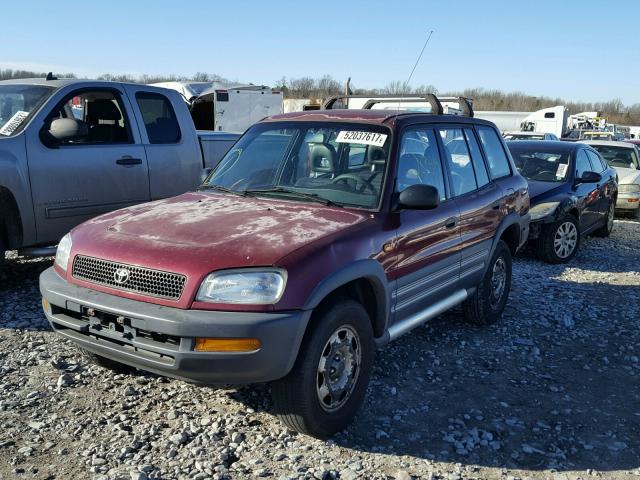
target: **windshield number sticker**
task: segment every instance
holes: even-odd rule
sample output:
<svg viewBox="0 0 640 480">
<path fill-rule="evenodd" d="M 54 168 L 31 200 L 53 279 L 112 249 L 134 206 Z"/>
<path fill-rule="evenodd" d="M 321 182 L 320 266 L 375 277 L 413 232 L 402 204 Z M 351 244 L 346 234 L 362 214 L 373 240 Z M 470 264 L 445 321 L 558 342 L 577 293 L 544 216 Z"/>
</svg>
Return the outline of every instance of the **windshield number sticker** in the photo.
<svg viewBox="0 0 640 480">
<path fill-rule="evenodd" d="M 562 163 L 558 165 L 558 168 L 556 173 L 556 177 L 559 178 L 564 178 L 566 174 L 568 168 L 568 164 L 562 164 Z"/>
<path fill-rule="evenodd" d="M 377 146 L 382 148 L 387 138 L 388 135 L 374 132 L 360 131 L 340 131 L 336 138 L 336 143 L 351 143 Z"/>
<path fill-rule="evenodd" d="M 30 112 L 21 111 L 17 111 L 0 130 L 0 134 L 7 136 L 11 135 L 21 124 L 28 116 Z"/>
</svg>

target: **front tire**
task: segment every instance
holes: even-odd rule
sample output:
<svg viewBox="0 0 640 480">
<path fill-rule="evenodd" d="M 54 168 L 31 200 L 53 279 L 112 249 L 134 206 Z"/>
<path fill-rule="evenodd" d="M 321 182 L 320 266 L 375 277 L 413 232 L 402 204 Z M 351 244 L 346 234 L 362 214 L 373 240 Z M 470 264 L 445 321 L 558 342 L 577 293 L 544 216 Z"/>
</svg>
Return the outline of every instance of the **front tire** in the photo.
<svg viewBox="0 0 640 480">
<path fill-rule="evenodd" d="M 375 351 L 371 321 L 366 311 L 360 303 L 347 298 L 340 298 L 318 314 L 307 331 L 294 366 L 290 373 L 282 379 L 272 383 L 272 394 L 275 413 L 288 428 L 318 438 L 326 438 L 345 428 L 352 420 L 363 401 L 371 374 Z"/>
<path fill-rule="evenodd" d="M 503 240 L 499 240 L 484 276 L 472 296 L 463 303 L 464 318 L 470 323 L 478 325 L 487 325 L 495 323 L 500 317 L 507 302 L 511 287 L 512 271 L 512 257 L 508 246 Z"/>
<path fill-rule="evenodd" d="M 536 246 L 536 252 L 539 258 L 548 263 L 557 264 L 566 263 L 574 257 L 578 250 L 580 243 L 580 233 L 578 221 L 573 215 L 565 215 L 552 224 L 544 226 L 538 239 Z"/>
</svg>

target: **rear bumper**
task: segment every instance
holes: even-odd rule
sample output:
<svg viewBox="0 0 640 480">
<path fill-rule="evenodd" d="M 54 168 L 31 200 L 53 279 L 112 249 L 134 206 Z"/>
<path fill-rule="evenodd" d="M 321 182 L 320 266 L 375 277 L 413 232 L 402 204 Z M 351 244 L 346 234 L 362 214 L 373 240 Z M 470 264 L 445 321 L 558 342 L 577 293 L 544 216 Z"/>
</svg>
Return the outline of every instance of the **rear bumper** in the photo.
<svg viewBox="0 0 640 480">
<path fill-rule="evenodd" d="M 50 306 L 43 309 L 54 331 L 89 351 L 122 363 L 159 374 L 198 383 L 213 384 L 243 384 L 270 381 L 286 376 L 294 364 L 311 311 L 298 311 L 271 313 L 225 312 L 176 309 L 118 297 L 70 284 L 50 268 L 40 275 L 40 292 Z M 261 343 L 260 349 L 252 352 L 232 353 L 194 351 L 195 337 L 232 338 L 258 338 Z M 94 309 L 94 316 L 87 315 L 87 309 Z"/>
</svg>

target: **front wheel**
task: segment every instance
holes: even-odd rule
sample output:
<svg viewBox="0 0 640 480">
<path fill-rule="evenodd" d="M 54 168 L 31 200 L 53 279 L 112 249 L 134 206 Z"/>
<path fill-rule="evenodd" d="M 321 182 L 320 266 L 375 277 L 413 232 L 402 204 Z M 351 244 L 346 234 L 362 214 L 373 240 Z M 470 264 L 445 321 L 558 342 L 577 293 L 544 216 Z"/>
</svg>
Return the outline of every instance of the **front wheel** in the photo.
<svg viewBox="0 0 640 480">
<path fill-rule="evenodd" d="M 470 323 L 478 325 L 488 325 L 496 322 L 500 317 L 507 302 L 511 287 L 512 271 L 512 257 L 508 246 L 503 240 L 499 240 L 484 276 L 473 294 L 463 304 L 465 319 Z"/>
<path fill-rule="evenodd" d="M 580 242 L 580 234 L 578 221 L 573 215 L 565 215 L 552 224 L 544 226 L 536 243 L 536 252 L 539 258 L 548 263 L 557 264 L 566 263 L 577 253 Z"/>
<path fill-rule="evenodd" d="M 350 423 L 363 401 L 371 374 L 374 356 L 373 332 L 369 316 L 361 304 L 350 299 L 341 298 L 320 313 L 306 333 L 293 369 L 286 377 L 272 383 L 272 394 L 275 413 L 286 426 L 293 430 L 319 438 L 326 438 L 343 429 Z"/>
</svg>

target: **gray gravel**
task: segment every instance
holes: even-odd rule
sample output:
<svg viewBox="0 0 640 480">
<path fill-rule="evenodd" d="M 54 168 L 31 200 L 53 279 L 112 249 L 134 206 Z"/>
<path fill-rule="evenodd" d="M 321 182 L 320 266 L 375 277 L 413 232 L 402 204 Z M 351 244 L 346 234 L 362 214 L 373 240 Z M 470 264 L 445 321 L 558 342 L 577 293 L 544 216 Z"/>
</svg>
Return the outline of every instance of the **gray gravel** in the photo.
<svg viewBox="0 0 640 480">
<path fill-rule="evenodd" d="M 200 387 L 139 372 L 121 376 L 88 363 L 76 347 L 52 334 L 40 309 L 37 277 L 52 260 L 22 260 L 9 253 L 9 274 L 0 285 L 0 478 L 197 479 L 247 478 L 386 479 L 535 479 L 640 478 L 640 222 L 618 219 L 611 239 L 587 238 L 578 256 L 567 266 L 551 266 L 523 254 L 514 262 L 514 287 L 502 322 L 489 328 L 470 327 L 461 321 L 459 309 L 444 315 L 379 352 L 366 403 L 352 427 L 326 443 L 287 431 L 272 417 L 268 386 L 227 389 Z"/>
</svg>

